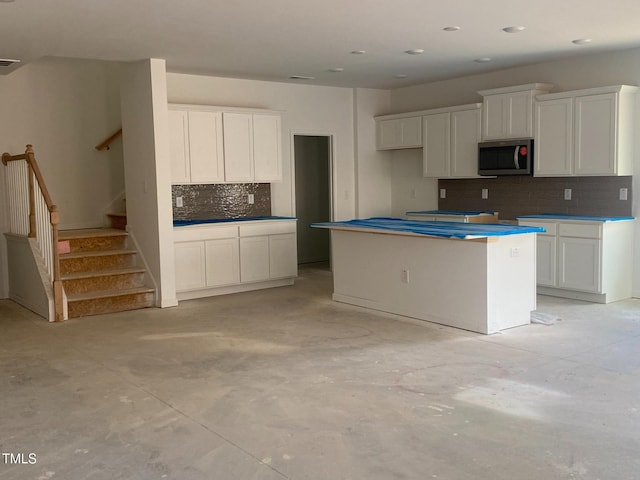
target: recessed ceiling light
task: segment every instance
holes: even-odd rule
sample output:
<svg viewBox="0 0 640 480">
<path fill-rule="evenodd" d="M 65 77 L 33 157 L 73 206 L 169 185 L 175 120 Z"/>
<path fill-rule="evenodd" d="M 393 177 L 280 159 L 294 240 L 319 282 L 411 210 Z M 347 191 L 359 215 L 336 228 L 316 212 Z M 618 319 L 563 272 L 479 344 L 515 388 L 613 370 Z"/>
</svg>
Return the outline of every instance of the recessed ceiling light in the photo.
<svg viewBox="0 0 640 480">
<path fill-rule="evenodd" d="M 443 30 L 449 32 L 457 31 L 461 29 L 461 27 L 459 26 L 447 26 L 449 27 L 444 27 Z"/>
<path fill-rule="evenodd" d="M 585 38 L 581 39 L 576 39 L 571 42 L 577 45 L 583 45 L 588 44 L 592 42 L 592 39 L 588 38 Z"/>
<path fill-rule="evenodd" d="M 402 79 L 406 78 L 409 76 L 405 74 L 397 74 L 393 76 L 395 77 L 393 78 Z"/>
<path fill-rule="evenodd" d="M 20 63 L 20 60 L 14 59 L 0 59 L 0 67 L 7 67 L 12 65 L 16 63 Z"/>
<path fill-rule="evenodd" d="M 290 79 L 299 80 L 311 80 L 315 79 L 315 77 L 309 76 L 296 75 L 292 75 L 288 78 Z"/>
<path fill-rule="evenodd" d="M 411 55 L 419 55 L 424 53 L 424 49 L 411 49 L 404 52 Z"/>
<path fill-rule="evenodd" d="M 526 27 L 522 26 L 508 26 L 510 27 L 505 27 L 502 29 L 504 32 L 511 33 L 517 33 L 522 31 L 526 29 Z"/>
<path fill-rule="evenodd" d="M 336 67 L 334 68 L 330 68 L 329 71 L 335 73 L 343 72 L 344 70 L 344 68 L 340 67 Z"/>
<path fill-rule="evenodd" d="M 477 63 L 486 63 L 491 61 L 492 59 L 489 57 L 483 57 L 473 60 Z"/>
<path fill-rule="evenodd" d="M 358 55 L 364 54 L 367 52 L 364 50 L 354 50 L 350 52 L 351 54 Z"/>
</svg>

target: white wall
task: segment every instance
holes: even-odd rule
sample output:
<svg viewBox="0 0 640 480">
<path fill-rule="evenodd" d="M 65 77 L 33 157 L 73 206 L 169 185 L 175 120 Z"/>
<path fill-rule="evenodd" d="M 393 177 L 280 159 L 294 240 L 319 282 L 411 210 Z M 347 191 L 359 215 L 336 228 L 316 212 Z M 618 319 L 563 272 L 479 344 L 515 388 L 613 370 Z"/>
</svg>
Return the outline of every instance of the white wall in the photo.
<svg viewBox="0 0 640 480">
<path fill-rule="evenodd" d="M 392 211 L 391 172 L 391 165 L 392 153 L 388 151 L 377 151 L 376 146 L 374 117 L 386 113 L 390 107 L 390 90 L 356 89 L 354 97 L 354 125 L 356 169 L 356 217 L 363 218 L 374 216 L 390 216 Z"/>
<path fill-rule="evenodd" d="M 0 117 L 0 151 L 15 154 L 24 153 L 26 144 L 33 144 L 36 157 L 53 200 L 61 212 L 61 229 L 100 226 L 106 221 L 104 210 L 124 189 L 123 161 L 121 143 L 117 140 L 109 151 L 99 152 L 93 148 L 121 126 L 117 63 L 108 62 L 49 58 L 30 63 L 8 75 L 0 77 L 0 103 L 2 110 Z M 0 234 L 0 297 L 7 297 L 7 278 L 6 245 L 4 237 Z M 6 203 L 4 195 L 0 195 L 0 232 L 8 231 L 8 225 L 3 220 L 6 214 Z"/>
<path fill-rule="evenodd" d="M 481 101 L 482 97 L 476 92 L 483 89 L 539 82 L 555 84 L 555 91 L 564 91 L 619 84 L 640 85 L 640 48 L 608 53 L 587 55 L 473 76 L 398 89 L 391 91 L 391 107 L 389 113 L 394 113 L 471 103 Z M 397 157 L 402 157 L 400 162 L 395 157 L 392 166 L 392 185 L 394 204 L 394 215 L 414 203 L 406 197 L 415 185 L 420 185 L 419 196 L 424 194 L 431 197 L 422 205 L 429 209 L 437 204 L 437 188 L 434 188 L 435 181 L 422 182 L 411 175 L 418 173 L 420 160 L 417 155 L 401 152 Z M 636 168 L 633 183 L 632 209 L 635 216 L 640 217 L 640 138 L 636 146 Z M 636 233 L 634 263 L 634 296 L 640 297 L 640 219 L 636 223 Z M 636 128 L 640 131 L 640 107 L 637 116 Z"/>
<path fill-rule="evenodd" d="M 185 103 L 237 107 L 261 108 L 282 111 L 283 181 L 272 185 L 272 214 L 287 216 L 295 214 L 292 175 L 292 133 L 333 135 L 335 220 L 352 219 L 355 215 L 355 183 L 353 89 L 315 86 L 214 77 L 167 73 L 168 98 L 170 103 Z"/>
<path fill-rule="evenodd" d="M 156 304 L 163 307 L 177 305 L 175 293 L 175 272 L 173 242 L 167 99 L 165 64 L 164 60 L 151 59 L 122 66 L 120 74 L 124 156 L 126 185 L 128 231 L 138 245 L 158 289 L 158 300 Z"/>
</svg>

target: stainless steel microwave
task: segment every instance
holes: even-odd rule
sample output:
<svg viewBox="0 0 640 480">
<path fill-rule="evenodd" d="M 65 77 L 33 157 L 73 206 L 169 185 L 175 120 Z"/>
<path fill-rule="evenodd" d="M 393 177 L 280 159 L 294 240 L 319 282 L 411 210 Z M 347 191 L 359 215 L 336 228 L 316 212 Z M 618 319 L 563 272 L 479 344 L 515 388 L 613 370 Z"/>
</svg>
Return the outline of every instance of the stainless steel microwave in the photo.
<svg viewBox="0 0 640 480">
<path fill-rule="evenodd" d="M 516 175 L 532 175 L 533 171 L 533 139 L 528 138 L 526 139 L 512 139 L 500 141 L 483 142 L 478 144 L 478 174 L 485 176 Z"/>
</svg>

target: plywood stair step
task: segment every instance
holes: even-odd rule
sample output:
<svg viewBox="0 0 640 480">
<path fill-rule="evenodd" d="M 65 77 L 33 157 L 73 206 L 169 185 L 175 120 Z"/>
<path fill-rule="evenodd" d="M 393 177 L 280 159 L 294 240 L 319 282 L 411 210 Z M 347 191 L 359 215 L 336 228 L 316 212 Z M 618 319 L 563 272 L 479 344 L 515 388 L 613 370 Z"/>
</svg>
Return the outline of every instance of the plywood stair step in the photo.
<svg viewBox="0 0 640 480">
<path fill-rule="evenodd" d="M 146 269 L 136 264 L 137 250 L 128 247 L 128 234 L 124 231 L 110 228 L 63 231 L 59 235 L 60 267 L 62 280 L 67 300 L 69 318 L 116 312 L 153 306 L 155 290 L 145 286 Z"/>
<path fill-rule="evenodd" d="M 69 294 L 67 296 L 69 318 L 117 312 L 149 307 L 153 304 L 154 292 L 153 288 L 141 287 L 117 289 L 83 293 Z"/>
<path fill-rule="evenodd" d="M 118 288 L 129 288 L 143 286 L 145 269 L 138 267 L 125 267 L 98 271 L 88 271 L 69 273 L 61 276 L 65 290 L 67 295 L 79 293 L 92 292 L 104 290 L 112 290 Z"/>
</svg>

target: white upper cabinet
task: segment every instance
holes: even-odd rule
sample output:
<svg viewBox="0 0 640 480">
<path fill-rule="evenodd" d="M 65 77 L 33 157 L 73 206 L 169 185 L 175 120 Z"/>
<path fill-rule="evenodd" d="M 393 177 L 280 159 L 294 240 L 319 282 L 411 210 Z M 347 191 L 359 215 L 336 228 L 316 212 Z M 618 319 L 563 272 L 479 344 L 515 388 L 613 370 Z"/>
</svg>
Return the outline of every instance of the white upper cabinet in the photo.
<svg viewBox="0 0 640 480">
<path fill-rule="evenodd" d="M 538 96 L 536 104 L 537 118 L 535 136 L 536 140 L 534 173 L 536 176 L 593 175 L 604 176 L 633 174 L 634 110 L 637 87 L 623 86 L 616 86 Z"/>
<path fill-rule="evenodd" d="M 169 113 L 169 131 L 172 183 L 215 183 L 224 181 L 224 164 L 222 142 L 222 112 L 193 111 L 170 108 Z"/>
<path fill-rule="evenodd" d="M 281 119 L 280 115 L 270 114 L 253 114 L 253 121 L 254 170 L 255 181 L 266 182 L 280 181 L 282 177 L 281 126 Z"/>
<path fill-rule="evenodd" d="M 438 178 L 454 178 L 477 177 L 477 159 L 478 155 L 477 144 L 480 139 L 481 105 L 477 104 L 434 110 L 423 116 L 423 176 Z"/>
<path fill-rule="evenodd" d="M 225 169 L 225 180 L 228 182 L 251 182 L 254 180 L 253 143 L 253 119 L 251 114 L 223 112 L 224 130 L 224 147 Z"/>
<path fill-rule="evenodd" d="M 398 118 L 398 115 L 390 115 L 376 118 L 376 141 L 378 150 L 413 148 L 418 148 L 422 147 L 422 131 L 421 116 L 406 116 Z"/>
<path fill-rule="evenodd" d="M 279 113 L 263 111 L 225 110 L 215 107 L 188 105 L 169 105 L 169 128 L 172 183 L 204 183 L 269 182 L 280 181 L 282 177 L 281 118 Z"/>
<path fill-rule="evenodd" d="M 483 98 L 482 140 L 487 140 L 515 138 L 528 138 L 533 137 L 534 100 L 536 95 L 550 91 L 553 85 L 536 83 L 525 85 L 479 91 Z"/>
<path fill-rule="evenodd" d="M 561 98 L 545 101 L 537 101 L 536 106 L 536 121 L 534 151 L 534 175 L 541 176 L 564 176 L 572 174 L 573 144 L 571 140 L 573 133 L 573 102 L 571 98 Z"/>
</svg>

